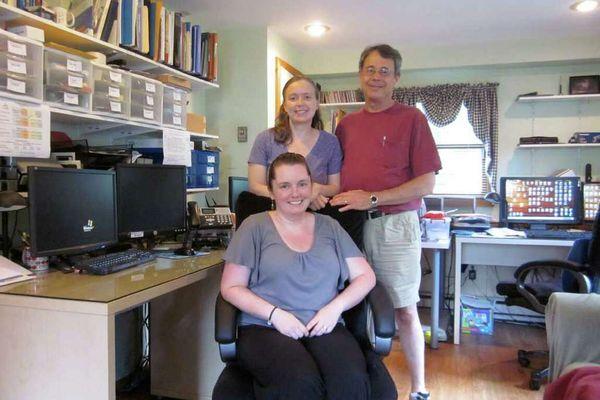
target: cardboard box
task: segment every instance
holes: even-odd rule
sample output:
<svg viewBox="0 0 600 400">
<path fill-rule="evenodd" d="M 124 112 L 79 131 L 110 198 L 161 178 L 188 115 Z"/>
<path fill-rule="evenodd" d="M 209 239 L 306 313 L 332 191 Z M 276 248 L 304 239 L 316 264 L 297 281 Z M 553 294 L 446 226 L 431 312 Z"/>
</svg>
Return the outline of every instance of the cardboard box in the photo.
<svg viewBox="0 0 600 400">
<path fill-rule="evenodd" d="M 167 84 L 190 91 L 191 89 L 191 82 L 187 79 L 176 76 L 169 74 L 161 74 L 157 76 L 156 75 L 156 79 L 165 84 Z"/>
<path fill-rule="evenodd" d="M 206 133 L 206 117 L 203 115 L 192 113 L 187 113 L 187 130 L 191 132 L 199 133 L 203 134 Z"/>
<path fill-rule="evenodd" d="M 476 334 L 493 335 L 494 324 L 493 311 L 495 302 L 477 298 L 473 296 L 461 296 L 461 332 L 467 334 Z"/>
</svg>

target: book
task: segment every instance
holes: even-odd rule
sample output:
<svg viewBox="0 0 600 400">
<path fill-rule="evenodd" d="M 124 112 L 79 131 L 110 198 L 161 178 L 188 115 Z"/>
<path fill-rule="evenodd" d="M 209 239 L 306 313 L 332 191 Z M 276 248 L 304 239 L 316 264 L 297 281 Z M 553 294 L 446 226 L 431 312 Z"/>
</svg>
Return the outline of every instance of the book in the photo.
<svg viewBox="0 0 600 400">
<path fill-rule="evenodd" d="M 72 0 L 69 11 L 73 13 L 75 23 L 74 21 L 73 29 L 86 34 L 93 35 L 94 21 L 94 7 L 93 0 Z"/>
<path fill-rule="evenodd" d="M 116 30 L 112 27 L 117 27 L 117 23 L 119 10 L 119 0 L 111 0 L 104 26 L 102 27 L 101 40 L 108 42 L 110 42 L 111 33 Z"/>
<path fill-rule="evenodd" d="M 111 0 L 96 0 L 94 6 L 93 17 L 94 15 L 94 25 L 93 23 L 94 36 L 99 39 L 101 38 L 105 23 L 107 19 L 108 13 L 110 8 Z"/>
</svg>

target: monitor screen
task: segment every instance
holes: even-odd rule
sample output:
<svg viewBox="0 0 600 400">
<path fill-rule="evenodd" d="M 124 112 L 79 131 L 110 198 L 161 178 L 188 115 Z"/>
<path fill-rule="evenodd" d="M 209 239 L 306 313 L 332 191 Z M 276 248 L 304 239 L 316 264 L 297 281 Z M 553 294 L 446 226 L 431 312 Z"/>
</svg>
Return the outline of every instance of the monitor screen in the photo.
<svg viewBox="0 0 600 400">
<path fill-rule="evenodd" d="M 501 221 L 509 223 L 552 224 L 574 224 L 579 222 L 581 218 L 580 181 L 577 177 L 560 178 L 556 177 L 506 177 L 500 179 L 501 189 Z"/>
<path fill-rule="evenodd" d="M 115 173 L 110 171 L 91 170 L 60 168 L 30 167 L 28 171 L 29 179 L 29 215 L 32 252 L 34 256 L 43 256 L 82 253 L 98 249 L 117 242 L 117 225 L 115 186 Z"/>
<path fill-rule="evenodd" d="M 248 179 L 245 177 L 239 177 L 229 176 L 229 206 L 232 212 L 235 212 L 235 208 L 237 199 L 240 193 L 248 190 Z"/>
<path fill-rule="evenodd" d="M 583 189 L 583 206 L 584 220 L 589 221 L 593 221 L 600 206 L 600 183 L 585 183 Z"/>
<path fill-rule="evenodd" d="M 117 182 L 118 226 L 119 235 L 135 238 L 155 235 L 160 233 L 183 232 L 186 228 L 186 171 L 184 166 L 144 164 L 118 164 L 116 168 Z"/>
</svg>

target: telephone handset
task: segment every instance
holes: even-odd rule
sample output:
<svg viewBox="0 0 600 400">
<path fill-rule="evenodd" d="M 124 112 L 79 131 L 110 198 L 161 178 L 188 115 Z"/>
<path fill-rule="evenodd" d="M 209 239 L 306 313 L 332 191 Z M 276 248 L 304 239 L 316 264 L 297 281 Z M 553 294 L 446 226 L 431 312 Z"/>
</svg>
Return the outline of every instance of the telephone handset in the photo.
<svg viewBox="0 0 600 400">
<path fill-rule="evenodd" d="M 231 212 L 228 207 L 206 207 L 202 208 L 198 207 L 197 202 L 191 201 L 188 204 L 188 213 L 190 225 L 198 229 L 230 229 L 233 225 L 233 220 Z"/>
</svg>

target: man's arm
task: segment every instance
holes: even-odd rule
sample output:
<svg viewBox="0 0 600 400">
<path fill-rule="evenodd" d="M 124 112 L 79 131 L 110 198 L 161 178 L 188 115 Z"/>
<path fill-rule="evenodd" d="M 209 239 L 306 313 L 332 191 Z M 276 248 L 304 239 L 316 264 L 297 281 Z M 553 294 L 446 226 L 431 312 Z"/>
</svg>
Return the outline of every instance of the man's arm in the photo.
<svg viewBox="0 0 600 400">
<path fill-rule="evenodd" d="M 401 185 L 377 192 L 369 192 L 361 190 L 354 190 L 341 193 L 333 197 L 330 203 L 335 206 L 343 206 L 339 211 L 356 210 L 366 210 L 371 208 L 370 196 L 373 194 L 378 197 L 378 205 L 388 205 L 403 204 L 415 199 L 421 198 L 432 193 L 435 183 L 435 173 L 431 172 L 419 176 Z"/>
</svg>

